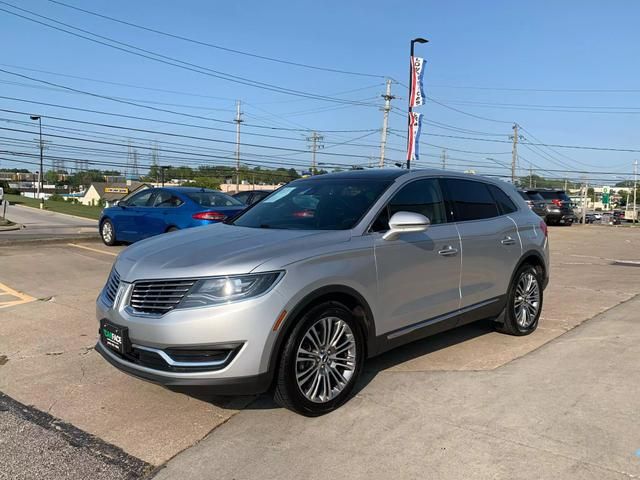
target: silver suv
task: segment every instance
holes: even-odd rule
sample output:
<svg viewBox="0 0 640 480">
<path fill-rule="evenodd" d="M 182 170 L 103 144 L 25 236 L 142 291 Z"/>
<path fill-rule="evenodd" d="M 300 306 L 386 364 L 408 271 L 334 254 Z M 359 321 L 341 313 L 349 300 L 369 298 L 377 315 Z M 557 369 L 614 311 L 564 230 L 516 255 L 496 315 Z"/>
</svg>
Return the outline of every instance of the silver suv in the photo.
<svg viewBox="0 0 640 480">
<path fill-rule="evenodd" d="M 477 320 L 491 318 L 500 332 L 524 336 L 536 330 L 549 273 L 547 227 L 509 184 L 484 178 L 441 171 L 367 170 L 324 175 L 298 180 L 282 187 L 229 222 L 159 236 L 132 245 L 120 253 L 97 303 L 100 337 L 96 348 L 114 367 L 140 378 L 170 386 L 207 385 L 220 394 L 258 393 L 273 389 L 278 403 L 310 417 L 334 410 L 348 399 L 362 371 L 365 359 L 406 343 Z"/>
</svg>

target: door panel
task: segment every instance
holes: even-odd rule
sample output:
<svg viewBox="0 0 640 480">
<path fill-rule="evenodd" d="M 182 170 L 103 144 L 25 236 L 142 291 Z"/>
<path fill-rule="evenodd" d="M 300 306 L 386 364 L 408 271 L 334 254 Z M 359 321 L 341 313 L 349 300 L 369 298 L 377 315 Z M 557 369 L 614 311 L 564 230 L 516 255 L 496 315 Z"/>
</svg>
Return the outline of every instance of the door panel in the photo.
<svg viewBox="0 0 640 480">
<path fill-rule="evenodd" d="M 497 186 L 483 181 L 457 178 L 447 178 L 443 182 L 451 215 L 456 222 L 462 245 L 461 304 L 463 308 L 477 304 L 505 294 L 514 268 L 521 255 L 521 244 L 515 223 L 504 212 L 517 208 Z"/>
<path fill-rule="evenodd" d="M 462 307 L 473 305 L 498 296 L 506 294 L 511 276 L 515 267 L 521 256 L 521 244 L 515 224 L 507 215 L 494 218 L 476 221 L 457 223 L 462 241 L 462 272 L 461 279 Z"/>
<path fill-rule="evenodd" d="M 381 212 L 371 227 L 378 235 L 374 242 L 374 249 L 377 267 L 379 292 L 378 299 L 380 316 L 376 321 L 379 333 L 385 333 L 452 312 L 460 307 L 460 241 L 455 225 L 447 223 L 445 205 L 438 180 L 434 178 L 423 178 L 409 182 L 401 187 Z M 382 240 L 382 232 L 388 230 L 389 217 L 400 211 L 418 213 L 430 219 L 431 226 L 424 232 L 402 234 L 395 240 Z"/>
<path fill-rule="evenodd" d="M 122 222 L 122 239 L 125 241 L 134 242 L 143 238 L 145 225 L 144 213 L 149 207 L 146 206 L 156 191 L 152 189 L 147 189 L 132 196 L 127 202 L 127 206 L 123 209 Z"/>
<path fill-rule="evenodd" d="M 431 226 L 426 232 L 406 234 L 396 240 L 390 241 L 383 240 L 380 233 L 374 244 L 378 276 L 378 310 L 380 314 L 376 322 L 379 335 L 457 310 L 460 305 L 460 253 L 461 246 L 455 225 L 449 224 Z"/>
</svg>

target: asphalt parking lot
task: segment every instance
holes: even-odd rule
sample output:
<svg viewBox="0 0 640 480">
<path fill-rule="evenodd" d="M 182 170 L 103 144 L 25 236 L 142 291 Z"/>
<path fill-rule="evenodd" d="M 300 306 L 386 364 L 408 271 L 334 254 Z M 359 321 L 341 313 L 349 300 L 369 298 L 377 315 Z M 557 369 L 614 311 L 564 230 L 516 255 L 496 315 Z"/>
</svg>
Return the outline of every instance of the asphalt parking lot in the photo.
<svg viewBox="0 0 640 480">
<path fill-rule="evenodd" d="M 0 392 L 49 416 L 48 425 L 61 420 L 105 444 L 76 452 L 101 460 L 94 452 L 112 448 L 131 461 L 106 468 L 99 478 L 133 478 L 162 465 L 157 478 L 326 478 L 330 476 L 361 478 L 516 478 L 635 478 L 640 476 L 640 428 L 636 417 L 640 410 L 638 296 L 640 292 L 640 230 L 594 226 L 550 228 L 552 260 L 551 284 L 547 290 L 540 328 L 529 337 L 509 337 L 493 332 L 487 323 L 474 324 L 421 341 L 371 360 L 358 394 L 344 408 L 324 417 L 309 420 L 277 407 L 266 396 L 222 398 L 178 393 L 128 377 L 109 366 L 93 349 L 97 328 L 93 303 L 120 248 L 107 248 L 96 242 L 14 244 L 0 246 Z M 26 416 L 8 408 L 1 410 L 2 436 L 15 446 L 22 432 L 44 438 Z M 0 447 L 0 467 L 17 468 L 3 458 L 10 449 Z M 88 478 L 80 471 L 62 478 Z"/>
</svg>

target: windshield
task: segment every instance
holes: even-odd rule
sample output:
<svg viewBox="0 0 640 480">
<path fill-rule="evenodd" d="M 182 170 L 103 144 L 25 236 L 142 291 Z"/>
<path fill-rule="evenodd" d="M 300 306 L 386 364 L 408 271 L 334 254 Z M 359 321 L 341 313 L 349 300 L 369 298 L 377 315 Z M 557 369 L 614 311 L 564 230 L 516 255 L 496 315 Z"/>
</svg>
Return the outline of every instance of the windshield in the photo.
<svg viewBox="0 0 640 480">
<path fill-rule="evenodd" d="M 220 207 L 243 206 L 245 205 L 238 200 L 230 196 L 220 192 L 202 191 L 195 192 L 189 192 L 184 194 L 193 201 L 203 207 Z"/>
<path fill-rule="evenodd" d="M 353 228 L 389 185 L 389 181 L 361 179 L 331 179 L 320 178 L 291 183 L 275 192 L 233 221 L 234 225 L 246 227 L 305 230 L 341 230 Z"/>
</svg>

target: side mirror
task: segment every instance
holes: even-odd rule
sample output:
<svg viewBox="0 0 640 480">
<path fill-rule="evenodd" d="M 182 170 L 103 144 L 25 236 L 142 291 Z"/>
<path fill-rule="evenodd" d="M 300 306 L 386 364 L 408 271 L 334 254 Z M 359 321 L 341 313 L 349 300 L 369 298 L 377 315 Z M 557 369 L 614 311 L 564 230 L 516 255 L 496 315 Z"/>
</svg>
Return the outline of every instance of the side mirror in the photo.
<svg viewBox="0 0 640 480">
<path fill-rule="evenodd" d="M 127 203 L 124 201 L 121 200 L 116 203 L 117 206 L 123 208 L 127 207 Z"/>
<path fill-rule="evenodd" d="M 430 225 L 430 220 L 422 214 L 411 212 L 401 211 L 394 214 L 389 221 L 389 230 L 381 237 L 385 240 L 396 240 L 402 233 L 425 232 Z"/>
</svg>

